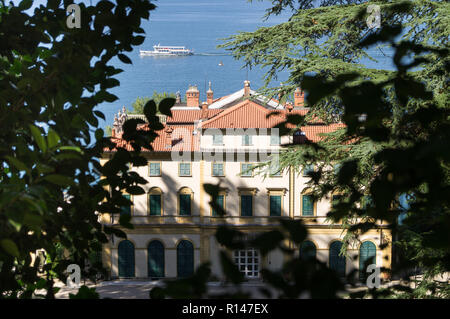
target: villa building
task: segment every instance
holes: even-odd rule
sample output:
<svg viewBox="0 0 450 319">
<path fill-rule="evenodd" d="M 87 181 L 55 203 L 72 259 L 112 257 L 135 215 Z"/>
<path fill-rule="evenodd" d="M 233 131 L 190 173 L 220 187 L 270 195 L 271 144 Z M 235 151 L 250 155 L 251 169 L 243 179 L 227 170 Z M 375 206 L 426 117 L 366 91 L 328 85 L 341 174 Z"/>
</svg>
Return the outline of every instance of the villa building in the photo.
<svg viewBox="0 0 450 319">
<path fill-rule="evenodd" d="M 170 117 L 160 117 L 164 127 L 152 144 L 153 150 L 142 153 L 148 160 L 147 167 L 130 167 L 149 182 L 144 187 L 146 194 L 137 196 L 126 195 L 134 204 L 130 207 L 124 207 L 124 212 L 132 215 L 133 230 L 125 230 L 128 240 L 114 237 L 104 246 L 103 261 L 111 273 L 112 278 L 122 277 L 149 278 L 189 276 L 202 262 L 211 261 L 213 275 L 222 277 L 219 256 L 220 247 L 214 236 L 218 225 L 229 224 L 250 236 L 277 228 L 277 218 L 302 219 L 308 230 L 308 239 L 299 247 L 295 247 L 297 254 L 308 253 L 327 263 L 341 275 L 349 274 L 354 269 L 365 272 L 362 266 L 369 259 L 373 259 L 378 267 L 390 268 L 391 258 L 391 234 L 386 224 L 379 222 L 378 226 L 362 235 L 359 243 L 349 248 L 347 258 L 339 255 L 343 237 L 341 225 L 327 222 L 326 215 L 331 206 L 331 197 L 314 202 L 307 185 L 308 179 L 306 173 L 315 167 L 304 167 L 298 172 L 291 167 L 282 171 L 273 166 L 267 174 L 257 174 L 251 170 L 252 165 L 267 161 L 269 155 L 278 153 L 285 143 L 302 143 L 307 140 L 316 142 L 321 139 L 320 133 L 327 133 L 345 126 L 341 123 L 326 125 L 320 122 L 308 124 L 290 136 L 280 136 L 274 126 L 281 122 L 289 113 L 305 115 L 309 110 L 303 106 L 304 96 L 300 89 L 295 90 L 294 104 L 281 105 L 277 100 L 264 98 L 251 89 L 249 81 L 245 81 L 243 89 L 224 97 L 214 98 L 211 88 L 206 92 L 207 101 L 200 104 L 198 87 L 190 86 L 186 93 L 186 101 L 182 104 L 179 95 Z M 263 258 L 256 249 L 229 252 L 239 268 L 247 278 L 259 278 L 261 268 L 280 269 L 285 259 L 283 253 L 276 249 Z M 115 123 L 112 139 L 121 147 L 132 148 L 121 139 L 121 127 Z M 217 198 L 212 199 L 204 188 L 205 184 L 221 185 Z M 118 225 L 119 215 L 102 214 L 102 222 L 111 225 Z M 208 204 L 214 200 L 227 214 L 223 217 Z M 113 150 L 104 152 L 103 163 L 113 154 Z M 269 116 L 275 110 L 277 114 Z"/>
</svg>

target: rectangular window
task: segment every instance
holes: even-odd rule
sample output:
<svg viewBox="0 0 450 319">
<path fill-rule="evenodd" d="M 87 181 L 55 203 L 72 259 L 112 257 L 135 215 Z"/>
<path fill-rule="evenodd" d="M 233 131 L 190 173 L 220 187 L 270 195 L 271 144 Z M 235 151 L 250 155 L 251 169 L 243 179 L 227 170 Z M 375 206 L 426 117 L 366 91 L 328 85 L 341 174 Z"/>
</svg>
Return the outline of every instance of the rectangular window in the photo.
<svg viewBox="0 0 450 319">
<path fill-rule="evenodd" d="M 314 166 L 313 164 L 309 164 L 305 166 L 303 170 L 303 175 L 304 177 L 309 176 L 307 175 L 311 173 L 314 172 Z"/>
<path fill-rule="evenodd" d="M 160 163 L 150 163 L 149 168 L 149 176 L 161 176 L 161 170 Z"/>
<path fill-rule="evenodd" d="M 189 194 L 181 194 L 179 195 L 180 205 L 180 215 L 186 216 L 190 216 L 191 214 L 191 195 Z"/>
<path fill-rule="evenodd" d="M 252 136 L 247 134 L 244 134 L 242 137 L 242 145 L 244 146 L 248 146 L 252 145 Z"/>
<path fill-rule="evenodd" d="M 253 176 L 253 172 L 252 170 L 253 164 L 249 163 L 242 163 L 241 166 L 241 176 L 247 177 L 251 177 Z"/>
<path fill-rule="evenodd" d="M 281 176 L 281 171 L 278 160 L 273 162 L 271 162 L 270 167 L 270 175 L 273 176 Z"/>
<path fill-rule="evenodd" d="M 191 164 L 189 163 L 179 163 L 179 176 L 191 176 Z"/>
<path fill-rule="evenodd" d="M 126 206 L 122 206 L 121 209 L 120 215 L 126 214 L 131 215 L 131 206 L 129 205 L 124 205 Z M 126 195 L 121 195 L 128 200 L 131 200 L 131 197 L 132 196 L 124 194 Z"/>
<path fill-rule="evenodd" d="M 313 197 L 310 195 L 303 195 L 302 198 L 302 215 L 305 216 L 313 216 L 314 214 L 314 204 Z"/>
<path fill-rule="evenodd" d="M 271 135 L 271 137 L 270 144 L 273 145 L 280 145 L 281 143 L 281 137 L 278 135 Z"/>
<path fill-rule="evenodd" d="M 161 195 L 159 194 L 151 194 L 149 197 L 150 215 L 155 216 L 161 216 Z"/>
<path fill-rule="evenodd" d="M 235 263 L 239 270 L 245 277 L 250 278 L 255 278 L 259 277 L 259 268 L 260 260 L 258 251 L 252 248 L 245 250 L 235 250 L 233 254 L 233 258 Z"/>
<path fill-rule="evenodd" d="M 215 199 L 215 202 L 218 207 L 222 208 L 222 211 L 224 211 L 224 195 L 217 195 Z M 220 216 L 219 212 L 213 207 L 212 208 L 212 216 Z"/>
<path fill-rule="evenodd" d="M 221 134 L 217 134 L 213 135 L 213 145 L 223 145 L 223 135 Z"/>
<path fill-rule="evenodd" d="M 241 195 L 241 216 L 252 216 L 252 211 L 253 211 L 252 207 L 253 201 L 253 196 L 251 195 Z"/>
<path fill-rule="evenodd" d="M 270 198 L 270 216 L 281 216 L 281 195 L 271 195 Z"/>
<path fill-rule="evenodd" d="M 212 174 L 214 176 L 224 176 L 224 174 L 223 163 L 213 163 L 213 167 Z"/>
</svg>

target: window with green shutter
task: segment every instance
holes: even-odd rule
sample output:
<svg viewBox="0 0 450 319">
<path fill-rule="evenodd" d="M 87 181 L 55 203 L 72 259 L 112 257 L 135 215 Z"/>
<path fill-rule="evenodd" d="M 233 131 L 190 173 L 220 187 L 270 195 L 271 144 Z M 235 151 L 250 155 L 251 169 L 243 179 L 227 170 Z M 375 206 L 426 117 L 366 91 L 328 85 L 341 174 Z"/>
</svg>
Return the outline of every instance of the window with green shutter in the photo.
<svg viewBox="0 0 450 319">
<path fill-rule="evenodd" d="M 281 137 L 278 135 L 271 135 L 271 137 L 270 144 L 273 145 L 280 145 L 281 143 Z"/>
<path fill-rule="evenodd" d="M 339 241 L 335 241 L 330 245 L 329 252 L 329 261 L 330 269 L 334 270 L 340 278 L 341 277 L 345 277 L 346 267 L 346 260 L 344 255 L 343 257 L 340 253 L 342 245 L 343 244 Z"/>
<path fill-rule="evenodd" d="M 310 195 L 303 195 L 302 198 L 302 215 L 305 216 L 313 216 L 314 214 L 314 204 L 313 197 Z"/>
<path fill-rule="evenodd" d="M 224 176 L 224 174 L 223 163 L 213 163 L 213 176 Z"/>
<path fill-rule="evenodd" d="M 161 174 L 161 172 L 160 163 L 150 163 L 149 168 L 149 175 L 152 176 L 160 176 Z"/>
<path fill-rule="evenodd" d="M 150 211 L 150 215 L 155 216 L 160 216 L 161 214 L 161 195 L 159 194 L 151 194 L 149 197 L 149 203 Z"/>
<path fill-rule="evenodd" d="M 191 215 L 191 195 L 189 194 L 181 194 L 179 195 L 180 205 L 180 215 L 184 215 L 188 216 Z"/>
<path fill-rule="evenodd" d="M 190 163 L 179 163 L 179 176 L 191 176 L 191 167 Z"/>
<path fill-rule="evenodd" d="M 241 195 L 241 216 L 252 216 L 252 212 L 253 196 L 251 195 Z"/>
<path fill-rule="evenodd" d="M 242 163 L 241 166 L 241 176 L 248 177 L 249 177 L 253 176 L 253 172 L 252 169 L 253 165 L 250 163 Z"/>
<path fill-rule="evenodd" d="M 305 260 L 314 260 L 316 257 L 316 247 L 314 243 L 310 241 L 307 240 L 303 242 L 302 243 L 300 247 L 300 259 Z"/>
<path fill-rule="evenodd" d="M 213 135 L 213 145 L 223 145 L 223 135 L 221 134 L 217 134 Z"/>
<path fill-rule="evenodd" d="M 119 243 L 118 248 L 118 265 L 119 277 L 135 277 L 135 254 L 134 247 L 133 243 L 128 240 L 124 240 Z"/>
<path fill-rule="evenodd" d="M 159 240 L 154 240 L 149 243 L 148 248 L 148 277 L 153 278 L 159 278 L 164 277 L 164 267 L 165 263 L 164 258 L 165 260 L 164 246 Z"/>
<path fill-rule="evenodd" d="M 308 164 L 310 165 L 306 165 L 303 170 L 303 176 L 307 176 L 313 172 L 314 172 L 314 165 L 312 164 Z"/>
<path fill-rule="evenodd" d="M 372 264 L 376 264 L 376 245 L 369 241 L 366 241 L 361 244 L 359 254 L 359 276 L 360 280 L 364 281 L 366 280 L 369 273 L 367 273 L 367 267 Z"/>
<path fill-rule="evenodd" d="M 224 210 L 224 195 L 217 195 L 215 199 L 215 201 L 216 205 Z M 213 207 L 212 208 L 212 216 L 220 216 L 218 211 Z"/>
<path fill-rule="evenodd" d="M 281 196 L 279 195 L 274 195 L 270 196 L 270 216 L 281 216 Z"/>
<path fill-rule="evenodd" d="M 182 240 L 177 247 L 177 277 L 187 277 L 191 276 L 194 272 L 194 248 L 191 242 L 186 240 Z"/>
<path fill-rule="evenodd" d="M 126 205 L 121 207 L 120 216 L 124 215 L 125 214 L 131 215 L 131 207 L 130 205 Z M 122 196 L 128 200 L 131 200 L 131 196 L 127 194 L 123 195 Z"/>
<path fill-rule="evenodd" d="M 270 165 L 270 175 L 273 176 L 281 176 L 281 169 L 278 161 L 272 161 Z"/>
<path fill-rule="evenodd" d="M 245 135 L 242 135 L 242 145 L 244 146 L 248 146 L 252 144 L 252 136 L 247 134 L 243 134 Z"/>
</svg>

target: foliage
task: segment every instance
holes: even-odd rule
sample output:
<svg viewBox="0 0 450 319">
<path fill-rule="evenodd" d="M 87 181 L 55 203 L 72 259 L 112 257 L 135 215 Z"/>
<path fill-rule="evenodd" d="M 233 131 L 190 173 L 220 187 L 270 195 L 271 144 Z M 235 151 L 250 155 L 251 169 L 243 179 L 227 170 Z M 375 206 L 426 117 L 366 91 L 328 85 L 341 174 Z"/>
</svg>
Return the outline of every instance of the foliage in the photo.
<svg viewBox="0 0 450 319">
<path fill-rule="evenodd" d="M 292 167 L 298 171 L 307 164 L 315 163 L 318 169 L 310 174 L 310 184 L 316 198 L 329 197 L 331 193 L 341 194 L 341 198 L 336 199 L 328 216 L 331 221 L 343 220 L 346 242 L 357 240 L 359 235 L 376 226 L 375 221 L 386 221 L 394 233 L 394 245 L 404 250 L 406 265 L 397 265 L 396 271 L 405 273 L 412 266 L 420 267 L 422 274 L 421 279 L 416 286 L 401 285 L 350 294 L 350 298 L 362 298 L 369 295 L 373 298 L 449 298 L 448 284 L 435 282 L 435 276 L 449 271 L 450 193 L 449 149 L 445 146 L 450 136 L 448 79 L 449 75 L 448 21 L 449 4 L 442 1 L 370 1 L 381 6 L 382 26 L 381 30 L 369 30 L 365 23 L 367 3 L 363 1 L 321 1 L 318 7 L 313 7 L 313 1 L 272 1 L 274 5 L 267 14 L 278 14 L 287 7 L 295 12 L 288 22 L 251 32 L 243 32 L 233 36 L 223 45 L 250 67 L 258 65 L 270 67 L 266 77 L 266 85 L 281 69 L 289 69 L 291 76 L 282 87 L 268 88 L 262 92 L 282 93 L 286 99 L 298 85 L 307 92 L 306 101 L 311 110 L 306 118 L 291 117 L 279 127 L 287 133 L 286 124 L 304 125 L 315 115 L 327 122 L 341 119 L 347 128 L 329 134 L 318 144 L 291 145 L 280 157 L 281 168 Z M 335 274 L 324 265 L 314 260 L 312 266 L 301 260 L 292 257 L 277 274 L 264 269 L 261 273 L 264 280 L 277 290 L 279 298 L 298 298 L 304 291 L 314 298 L 335 298 L 342 287 Z M 307 232 L 301 222 L 280 220 L 280 228 L 250 240 L 232 227 L 221 226 L 216 233 L 217 241 L 229 250 L 250 246 L 259 248 L 265 253 L 276 248 L 292 255 L 289 248 L 283 246 L 283 239 L 303 240 Z M 396 71 L 368 69 L 360 64 L 363 58 L 368 58 L 367 47 L 388 44 L 394 50 L 393 61 Z M 243 281 L 231 260 L 222 257 L 221 264 L 226 278 L 238 286 Z M 405 194 L 412 196 L 408 207 L 400 208 L 399 197 Z M 213 196 L 221 187 L 208 185 L 204 189 Z M 399 215 L 406 216 L 402 225 L 397 224 Z M 303 235 L 291 234 L 293 230 L 300 231 Z M 233 297 L 244 296 L 238 291 Z"/>
<path fill-rule="evenodd" d="M 124 231 L 99 222 L 102 212 L 119 213 L 121 206 L 131 204 L 120 194 L 125 190 L 131 194 L 141 193 L 146 180 L 136 174 L 128 172 L 127 164 L 146 165 L 146 160 L 139 156 L 140 147 L 147 146 L 155 136 L 155 131 L 137 132 L 135 122 L 125 123 L 124 138 L 131 142 L 136 151 L 132 153 L 120 148 L 105 164 L 98 161 L 104 149 L 115 147 L 98 126 L 98 119 L 105 117 L 96 107 L 99 103 L 116 101 L 117 97 L 107 91 L 120 83 L 114 76 L 122 71 L 109 63 L 114 56 L 126 63 L 131 63 L 125 54 L 144 41 L 144 31 L 140 26 L 142 19 L 149 19 L 149 11 L 156 7 L 147 0 L 98 1 L 95 6 L 81 3 L 81 28 L 67 29 L 65 8 L 74 1 L 49 0 L 46 5 L 39 5 L 30 16 L 26 11 L 34 2 L 25 0 L 16 5 L 0 0 L 0 122 L 2 129 L 0 133 L 0 298 L 31 298 L 36 289 L 45 289 L 45 298 L 53 298 L 56 290 L 53 286 L 56 278 L 65 282 L 67 265 L 74 263 L 80 266 L 85 275 L 99 272 L 98 265 L 90 265 L 97 271 L 91 272 L 86 262 L 90 255 L 113 236 L 125 237 Z M 47 259 L 41 274 L 38 257 L 33 263 L 32 256 L 38 249 L 45 249 Z M 154 124 L 155 105 L 149 102 L 145 108 L 146 114 Z M 65 251 L 66 256 L 62 256 L 61 249 Z"/>
<path fill-rule="evenodd" d="M 127 110 L 128 115 L 129 114 L 143 114 L 143 110 L 145 105 L 148 101 L 152 100 L 157 104 L 159 104 L 163 99 L 170 98 L 175 98 L 175 94 L 174 93 L 170 93 L 164 92 L 160 93 L 156 91 L 154 91 L 152 96 L 150 97 L 137 97 L 135 101 L 132 104 L 132 110 Z"/>
</svg>

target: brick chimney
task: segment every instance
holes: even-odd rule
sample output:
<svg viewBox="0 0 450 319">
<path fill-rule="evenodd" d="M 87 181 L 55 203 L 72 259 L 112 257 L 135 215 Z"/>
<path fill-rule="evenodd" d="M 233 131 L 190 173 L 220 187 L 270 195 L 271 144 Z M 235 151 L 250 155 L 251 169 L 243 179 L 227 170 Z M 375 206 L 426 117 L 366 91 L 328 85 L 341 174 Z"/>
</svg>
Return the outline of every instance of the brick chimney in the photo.
<svg viewBox="0 0 450 319">
<path fill-rule="evenodd" d="M 209 88 L 207 92 L 206 91 L 207 99 L 207 104 L 209 105 L 213 103 L 213 92 L 211 88 L 211 82 L 209 82 Z"/>
<path fill-rule="evenodd" d="M 202 111 L 201 118 L 203 119 L 207 119 L 208 117 L 208 102 L 203 102 L 201 107 Z"/>
<path fill-rule="evenodd" d="M 187 107 L 199 107 L 199 91 L 196 85 L 190 85 L 187 91 L 186 92 L 186 97 Z"/>
<path fill-rule="evenodd" d="M 244 97 L 250 97 L 250 81 L 246 80 L 244 82 Z"/>
<path fill-rule="evenodd" d="M 298 87 L 297 87 L 294 93 L 294 105 L 295 107 L 299 107 L 304 106 L 304 92 Z"/>
</svg>

